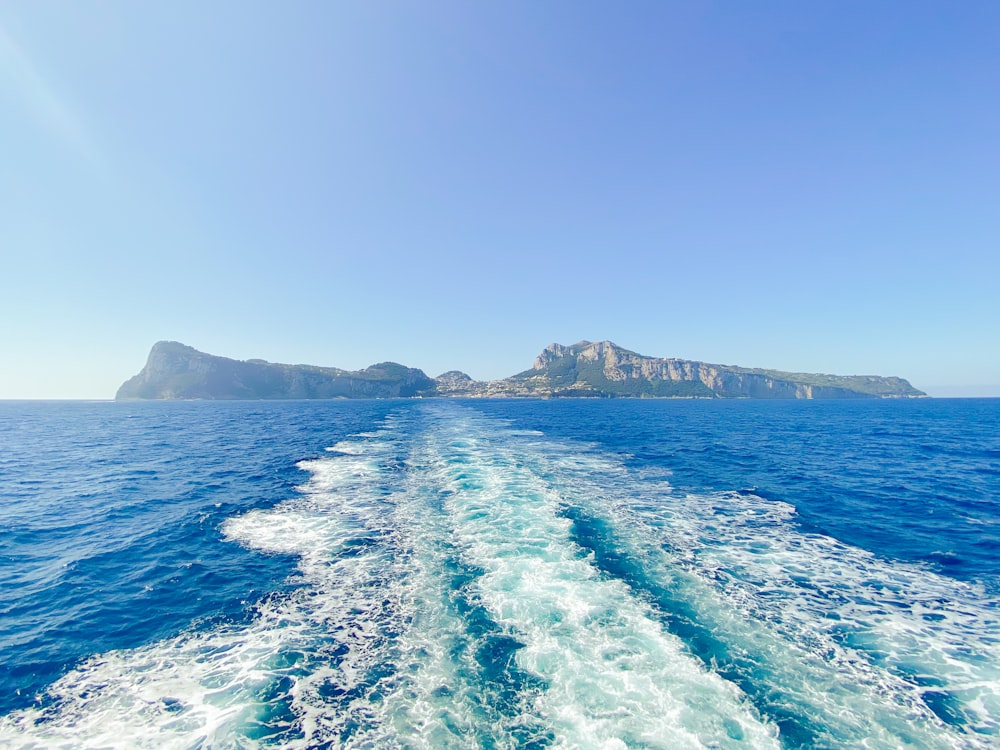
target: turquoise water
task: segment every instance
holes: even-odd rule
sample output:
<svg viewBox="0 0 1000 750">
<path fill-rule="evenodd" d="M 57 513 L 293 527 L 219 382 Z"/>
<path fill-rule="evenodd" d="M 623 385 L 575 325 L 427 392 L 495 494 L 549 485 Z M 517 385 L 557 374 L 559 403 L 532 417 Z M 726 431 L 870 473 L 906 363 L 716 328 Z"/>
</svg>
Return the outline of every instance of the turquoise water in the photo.
<svg viewBox="0 0 1000 750">
<path fill-rule="evenodd" d="M 1000 401 L 808 402 L 696 401 L 431 401 L 162 403 L 0 403 L 0 656 L 0 745 L 18 747 L 682 748 L 687 747 L 990 747 L 1000 742 Z"/>
</svg>

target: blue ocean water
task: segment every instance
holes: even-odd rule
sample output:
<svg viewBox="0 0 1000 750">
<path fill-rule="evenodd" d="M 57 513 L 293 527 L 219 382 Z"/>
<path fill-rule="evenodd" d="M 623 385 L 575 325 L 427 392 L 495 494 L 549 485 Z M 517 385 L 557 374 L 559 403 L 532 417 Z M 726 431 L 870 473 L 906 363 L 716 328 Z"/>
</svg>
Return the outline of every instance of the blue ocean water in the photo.
<svg viewBox="0 0 1000 750">
<path fill-rule="evenodd" d="M 0 402 L 0 747 L 375 748 L 995 747 L 1000 734 L 1000 400 L 843 401 L 412 401 L 114 403 Z"/>
</svg>

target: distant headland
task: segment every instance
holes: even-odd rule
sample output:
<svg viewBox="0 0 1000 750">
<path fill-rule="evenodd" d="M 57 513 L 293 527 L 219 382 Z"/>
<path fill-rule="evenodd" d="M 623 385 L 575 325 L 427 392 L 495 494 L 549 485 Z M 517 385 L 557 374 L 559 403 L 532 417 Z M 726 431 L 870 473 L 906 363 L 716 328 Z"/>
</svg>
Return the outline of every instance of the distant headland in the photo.
<svg viewBox="0 0 1000 750">
<path fill-rule="evenodd" d="M 214 400 L 455 397 L 466 398 L 502 398 L 608 397 L 807 399 L 856 398 L 914 398 L 927 396 L 900 377 L 811 374 L 713 364 L 673 358 L 656 358 L 633 353 L 609 341 L 596 342 L 582 341 L 570 346 L 553 343 L 543 350 L 530 369 L 497 381 L 476 381 L 457 369 L 432 378 L 420 370 L 392 362 L 383 362 L 358 371 L 308 365 L 277 364 L 258 359 L 236 360 L 204 353 L 178 342 L 160 341 L 153 346 L 143 370 L 120 386 L 115 399 L 195 399 Z"/>
</svg>

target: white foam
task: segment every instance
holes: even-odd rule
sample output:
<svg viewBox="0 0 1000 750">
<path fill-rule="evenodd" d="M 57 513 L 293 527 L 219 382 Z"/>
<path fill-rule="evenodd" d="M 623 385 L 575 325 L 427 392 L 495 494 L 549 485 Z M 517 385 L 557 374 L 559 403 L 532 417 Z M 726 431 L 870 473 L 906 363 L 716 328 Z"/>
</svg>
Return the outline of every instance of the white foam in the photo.
<svg viewBox="0 0 1000 750">
<path fill-rule="evenodd" d="M 1000 625 L 997 602 L 988 598 L 980 588 L 951 579 L 915 565 L 883 560 L 867 552 L 822 535 L 801 533 L 791 522 L 788 511 L 755 496 L 728 496 L 686 499 L 687 538 L 699 546 L 686 548 L 693 570 L 721 582 L 729 600 L 753 618 L 770 618 L 776 631 L 792 642 L 809 643 L 814 650 L 828 650 L 861 661 L 882 677 L 878 682 L 884 687 L 891 681 L 894 692 L 908 696 L 907 703 L 921 706 L 924 692 L 963 694 L 951 708 L 960 713 L 966 731 L 995 736 L 1000 734 Z M 711 517 L 720 520 L 699 529 L 702 520 Z"/>
<path fill-rule="evenodd" d="M 875 746 L 989 747 L 998 733 L 1000 682 L 998 604 L 979 589 L 913 565 L 889 562 L 828 537 L 799 531 L 793 506 L 742 493 L 678 497 L 667 483 L 631 482 L 626 468 L 605 466 L 601 456 L 591 471 L 576 446 L 569 457 L 565 447 L 552 443 L 535 457 L 542 473 L 562 477 L 565 487 L 591 515 L 604 519 L 614 531 L 618 543 L 643 563 L 643 576 L 686 601 L 701 624 L 728 646 L 746 650 L 759 664 L 756 676 L 803 715 L 822 742 Z M 946 692 L 953 697 L 949 709 L 961 717 L 961 726 L 945 725 L 926 702 L 932 692 Z"/>
<path fill-rule="evenodd" d="M 332 737 L 353 717 L 350 707 L 323 725 L 310 713 L 309 698 L 328 680 L 346 690 L 359 682 L 370 667 L 386 660 L 391 647 L 392 622 L 400 616 L 391 591 L 383 590 L 384 571 L 393 565 L 390 547 L 371 547 L 342 560 L 336 556 L 348 545 L 374 533 L 364 520 L 382 494 L 363 491 L 365 482 L 378 467 L 338 456 L 324 461 L 302 462 L 313 473 L 299 497 L 268 511 L 253 511 L 224 525 L 225 536 L 262 551 L 298 554 L 305 585 L 292 593 L 262 602 L 248 626 L 222 625 L 206 631 L 192 632 L 135 650 L 111 652 L 88 660 L 50 687 L 51 705 L 15 712 L 0 719 L 0 744 L 12 747 L 114 747 L 143 748 L 246 747 L 258 744 L 247 737 L 266 720 L 281 736 L 282 747 L 314 747 L 317 738 Z M 272 708 L 286 703 L 295 719 L 284 722 L 266 718 Z"/>
<path fill-rule="evenodd" d="M 52 705 L 15 712 L 0 719 L 0 744 L 12 747 L 162 748 L 253 747 L 261 743 L 290 748 L 309 748 L 324 744 L 347 748 L 393 747 L 479 747 L 484 736 L 497 748 L 517 748 L 517 735 L 543 734 L 527 703 L 499 712 L 481 678 L 477 654 L 482 638 L 468 634 L 464 615 L 456 603 L 446 549 L 451 528 L 431 512 L 437 488 L 425 486 L 421 474 L 402 482 L 383 449 L 373 440 L 357 450 L 337 450 L 332 456 L 299 464 L 311 474 L 297 496 L 273 509 L 253 511 L 224 524 L 225 537 L 260 551 L 299 555 L 300 588 L 261 603 L 248 626 L 222 625 L 128 651 L 112 652 L 89 660 L 51 686 Z M 252 737 L 265 730 L 270 734 L 259 742 Z"/>
<path fill-rule="evenodd" d="M 463 420 L 449 414 L 440 426 L 440 435 L 427 434 L 427 463 L 434 466 L 434 482 L 452 490 L 445 503 L 464 556 L 486 572 L 474 585 L 490 613 L 525 645 L 516 654 L 517 665 L 544 680 L 548 688 L 536 699 L 536 708 L 549 722 L 560 747 L 631 746 L 675 748 L 732 745 L 739 739 L 751 747 L 777 746 L 775 728 L 761 721 L 736 687 L 701 667 L 676 637 L 667 634 L 647 604 L 635 598 L 624 583 L 602 576 L 587 555 L 570 540 L 570 522 L 558 513 L 566 499 L 532 472 L 521 467 L 524 455 L 520 445 L 508 446 L 487 421 L 466 416 Z M 597 462 L 590 458 L 579 461 L 591 467 Z"/>
</svg>

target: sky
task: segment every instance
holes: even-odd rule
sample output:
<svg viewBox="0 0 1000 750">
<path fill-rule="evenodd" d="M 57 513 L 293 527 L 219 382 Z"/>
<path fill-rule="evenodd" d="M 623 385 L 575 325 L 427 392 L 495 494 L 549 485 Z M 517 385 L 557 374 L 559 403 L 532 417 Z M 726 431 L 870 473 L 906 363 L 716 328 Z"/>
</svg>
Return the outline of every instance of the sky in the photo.
<svg viewBox="0 0 1000 750">
<path fill-rule="evenodd" d="M 458 368 L 480 380 L 523 371 L 546 344 L 608 339 L 641 354 L 804 372 L 898 375 L 934 395 L 1000 395 L 1000 3 L 900 1 L 628 2 L 253 2 L 8 0 L 0 5 L 0 398 L 106 398 L 141 368 L 154 341 L 176 340 L 217 355 L 357 369 L 389 359 L 436 374 Z"/>
</svg>

